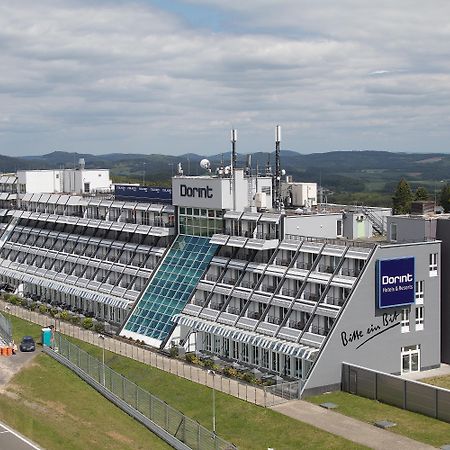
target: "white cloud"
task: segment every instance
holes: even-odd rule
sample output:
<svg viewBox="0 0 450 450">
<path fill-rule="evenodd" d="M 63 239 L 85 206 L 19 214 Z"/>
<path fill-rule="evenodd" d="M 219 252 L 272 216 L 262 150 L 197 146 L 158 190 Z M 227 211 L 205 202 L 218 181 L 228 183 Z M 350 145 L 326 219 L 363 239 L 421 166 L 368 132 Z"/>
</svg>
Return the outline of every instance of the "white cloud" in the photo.
<svg viewBox="0 0 450 450">
<path fill-rule="evenodd" d="M 284 127 L 285 147 L 306 151 L 319 151 L 343 148 L 382 148 L 400 150 L 444 150 L 442 142 L 448 141 L 450 109 L 450 44 L 449 7 L 445 1 L 436 1 L 433 8 L 424 3 L 401 0 L 395 3 L 352 0 L 332 2 L 250 0 L 246 1 L 189 0 L 196 5 L 221 8 L 233 27 L 218 32 L 194 28 L 172 14 L 135 2 L 24 1 L 3 2 L 0 8 L 0 153 L 34 153 L 59 148 L 84 151 L 174 152 L 195 151 L 202 153 L 220 152 L 228 146 L 228 127 L 240 128 L 240 148 L 249 151 L 272 148 L 273 125 L 280 122 Z"/>
</svg>

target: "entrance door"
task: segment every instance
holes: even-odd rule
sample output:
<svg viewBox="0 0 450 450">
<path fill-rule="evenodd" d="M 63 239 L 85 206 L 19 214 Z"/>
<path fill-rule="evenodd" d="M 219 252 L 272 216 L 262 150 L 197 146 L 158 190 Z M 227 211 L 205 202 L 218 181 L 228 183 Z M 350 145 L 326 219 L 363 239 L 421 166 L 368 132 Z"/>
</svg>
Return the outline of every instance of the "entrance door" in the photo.
<svg viewBox="0 0 450 450">
<path fill-rule="evenodd" d="M 420 371 L 420 345 L 416 345 L 414 346 L 402 347 L 401 354 L 401 373 L 403 374 L 412 372 L 416 372 Z"/>
</svg>

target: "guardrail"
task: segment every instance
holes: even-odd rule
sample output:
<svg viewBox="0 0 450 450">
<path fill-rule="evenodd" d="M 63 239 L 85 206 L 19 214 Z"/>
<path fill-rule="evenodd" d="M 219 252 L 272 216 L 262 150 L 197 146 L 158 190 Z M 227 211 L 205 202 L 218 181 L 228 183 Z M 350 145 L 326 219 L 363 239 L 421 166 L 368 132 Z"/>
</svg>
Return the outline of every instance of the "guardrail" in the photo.
<svg viewBox="0 0 450 450">
<path fill-rule="evenodd" d="M 224 440 L 192 419 L 173 408 L 157 397 L 143 389 L 89 354 L 65 338 L 59 333 L 54 334 L 54 349 L 44 347 L 45 352 L 71 369 L 103 395 L 163 439 L 174 448 L 182 450 L 192 449 L 197 450 L 237 450 L 234 445 Z"/>
</svg>

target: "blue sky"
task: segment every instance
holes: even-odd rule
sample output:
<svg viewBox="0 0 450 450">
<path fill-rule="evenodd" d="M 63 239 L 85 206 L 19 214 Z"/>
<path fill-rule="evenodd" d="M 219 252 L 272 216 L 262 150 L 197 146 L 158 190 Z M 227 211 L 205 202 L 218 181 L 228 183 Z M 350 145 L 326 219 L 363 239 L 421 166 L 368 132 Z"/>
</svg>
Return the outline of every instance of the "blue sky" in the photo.
<svg viewBox="0 0 450 450">
<path fill-rule="evenodd" d="M 281 124 L 283 131 L 282 147 L 304 153 L 364 149 L 421 152 L 448 152 L 450 147 L 450 4 L 445 0 L 434 0 L 433 5 L 415 0 L 369 2 L 365 0 L 320 1 L 304 0 L 177 0 L 173 1 L 151 0 L 23 0 L 0 4 L 0 155 L 33 155 L 59 150 L 98 153 L 118 152 L 179 154 L 191 152 L 207 155 L 229 150 L 229 128 L 238 128 L 238 150 L 242 152 L 268 151 L 273 148 L 275 124 Z"/>
</svg>

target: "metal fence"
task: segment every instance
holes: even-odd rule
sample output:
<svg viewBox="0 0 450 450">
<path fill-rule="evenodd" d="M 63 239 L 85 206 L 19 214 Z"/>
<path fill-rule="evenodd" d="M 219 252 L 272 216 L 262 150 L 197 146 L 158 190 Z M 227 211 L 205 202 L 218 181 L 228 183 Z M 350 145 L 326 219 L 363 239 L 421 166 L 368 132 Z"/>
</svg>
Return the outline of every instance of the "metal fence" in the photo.
<svg viewBox="0 0 450 450">
<path fill-rule="evenodd" d="M 450 391 L 445 389 L 415 381 L 357 366 L 343 363 L 342 368 L 342 390 L 349 393 L 372 399 L 401 408 L 435 418 L 446 422 L 450 422 Z"/>
<path fill-rule="evenodd" d="M 227 377 L 219 373 L 213 374 L 203 367 L 198 366 L 176 358 L 172 358 L 152 350 L 127 341 L 116 336 L 106 336 L 101 339 L 99 334 L 39 313 L 26 309 L 21 306 L 8 304 L 0 299 L 0 308 L 7 306 L 9 313 L 42 326 L 54 325 L 56 329 L 63 334 L 105 349 L 109 351 L 135 360 L 197 383 L 202 384 L 251 403 L 264 407 L 268 407 L 299 398 L 302 385 L 302 381 L 289 382 L 268 386 L 250 384 L 238 379 Z M 293 395 L 298 385 L 298 396 Z"/>
<path fill-rule="evenodd" d="M 59 333 L 55 333 L 54 347 L 58 354 L 63 356 L 116 396 L 124 401 L 151 421 L 192 449 L 205 450 L 236 450 L 235 446 L 222 439 L 214 433 L 170 406 L 157 397 L 151 394 L 98 360 L 66 339 Z"/>
<path fill-rule="evenodd" d="M 291 382 L 286 382 L 265 387 L 264 389 L 266 398 L 265 405 L 266 407 L 270 407 L 279 404 L 284 403 L 291 400 L 297 400 L 301 398 L 302 380 L 299 380 Z"/>
<path fill-rule="evenodd" d="M 6 343 L 8 344 L 13 341 L 12 340 L 12 325 L 10 321 L 5 317 L 1 314 L 0 315 L 0 340 L 2 340 Z"/>
</svg>

